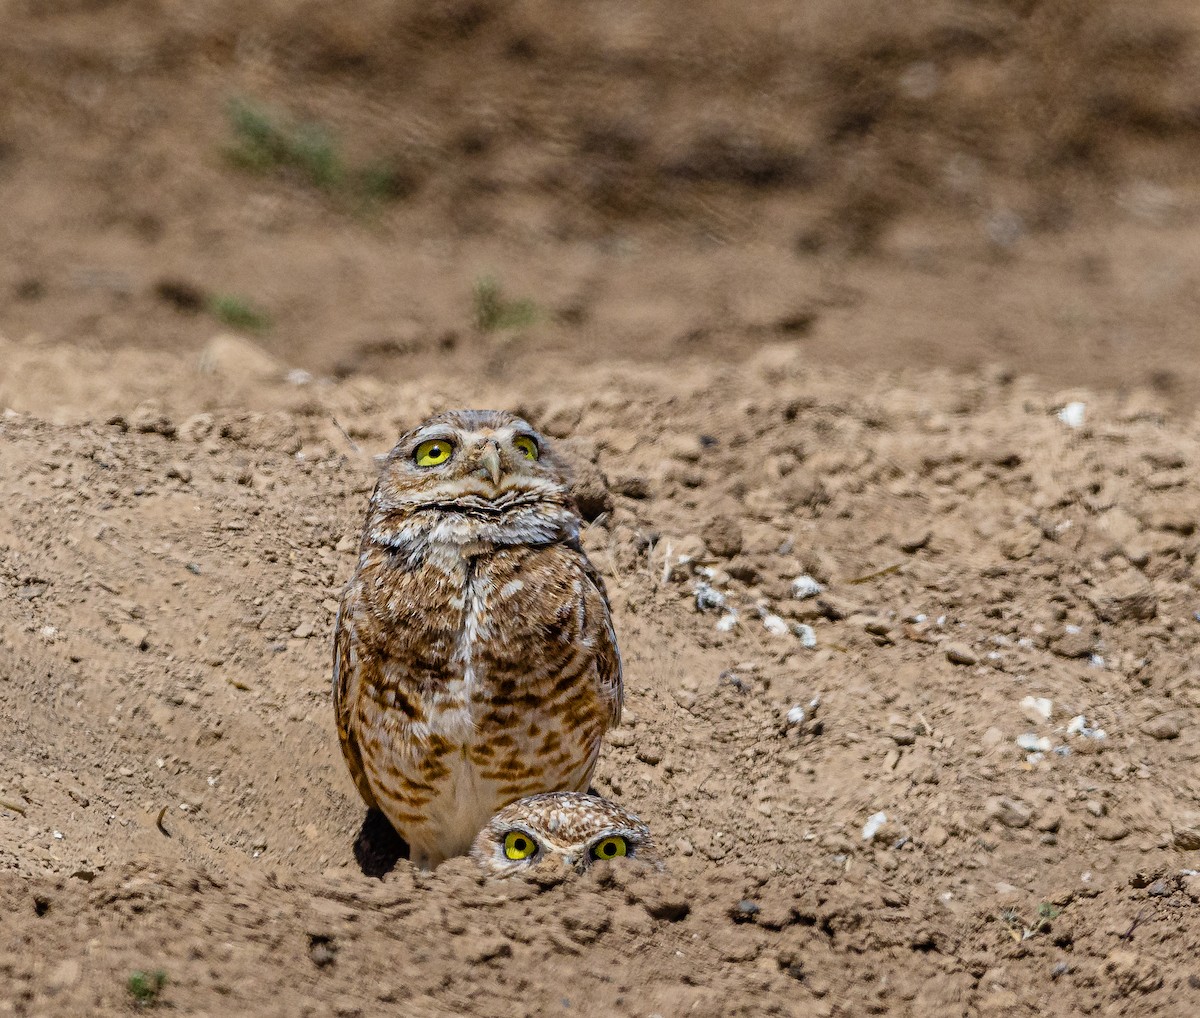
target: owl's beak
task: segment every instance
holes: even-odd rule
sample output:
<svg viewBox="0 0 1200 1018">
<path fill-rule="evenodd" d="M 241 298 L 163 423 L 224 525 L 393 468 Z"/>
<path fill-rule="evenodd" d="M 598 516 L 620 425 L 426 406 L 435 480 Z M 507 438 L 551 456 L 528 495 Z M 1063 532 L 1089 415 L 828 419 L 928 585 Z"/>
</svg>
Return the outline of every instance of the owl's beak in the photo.
<svg viewBox="0 0 1200 1018">
<path fill-rule="evenodd" d="M 488 442 L 484 447 L 480 456 L 481 470 L 489 476 L 494 484 L 498 484 L 501 477 L 501 467 L 498 449 L 494 442 Z"/>
</svg>

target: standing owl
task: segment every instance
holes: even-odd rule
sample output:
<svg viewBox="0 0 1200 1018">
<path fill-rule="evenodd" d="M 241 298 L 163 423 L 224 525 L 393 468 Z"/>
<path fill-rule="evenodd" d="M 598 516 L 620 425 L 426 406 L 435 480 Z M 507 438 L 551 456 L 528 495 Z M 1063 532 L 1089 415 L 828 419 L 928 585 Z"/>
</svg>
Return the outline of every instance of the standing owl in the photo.
<svg viewBox="0 0 1200 1018">
<path fill-rule="evenodd" d="M 606 729 L 619 722 L 622 702 L 622 668 L 603 582 L 580 546 L 578 513 L 568 487 L 567 470 L 547 441 L 522 419 L 502 411 L 455 411 L 436 415 L 403 437 L 388 456 L 370 502 L 356 571 L 343 596 L 336 623 L 333 692 L 341 748 L 363 800 L 383 813 L 410 848 L 410 860 L 425 870 L 468 850 L 478 830 L 503 806 L 534 793 L 587 789 Z"/>
<path fill-rule="evenodd" d="M 655 863 L 659 861 L 648 827 L 636 816 L 611 801 L 596 796 L 569 792 L 536 795 L 513 803 L 498 812 L 477 835 L 471 849 L 471 857 L 491 876 L 508 876 L 523 872 L 533 865 L 556 860 L 566 867 L 582 871 L 595 861 L 631 857 Z"/>
</svg>

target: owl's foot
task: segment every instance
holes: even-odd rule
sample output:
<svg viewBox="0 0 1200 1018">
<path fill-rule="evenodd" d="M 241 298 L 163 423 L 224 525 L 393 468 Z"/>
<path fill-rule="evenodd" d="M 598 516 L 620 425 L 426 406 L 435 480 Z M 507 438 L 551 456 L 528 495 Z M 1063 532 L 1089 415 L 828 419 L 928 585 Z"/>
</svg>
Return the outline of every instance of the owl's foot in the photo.
<svg viewBox="0 0 1200 1018">
<path fill-rule="evenodd" d="M 353 847 L 355 857 L 364 876 L 380 878 L 392 870 L 398 860 L 409 858 L 409 847 L 379 810 L 369 808 Z"/>
</svg>

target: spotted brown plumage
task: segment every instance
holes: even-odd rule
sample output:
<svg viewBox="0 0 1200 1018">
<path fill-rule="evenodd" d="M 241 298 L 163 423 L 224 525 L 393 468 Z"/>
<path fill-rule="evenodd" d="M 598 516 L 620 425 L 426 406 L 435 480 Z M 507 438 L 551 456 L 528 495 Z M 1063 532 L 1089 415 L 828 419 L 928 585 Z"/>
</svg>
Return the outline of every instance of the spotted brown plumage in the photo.
<svg viewBox="0 0 1200 1018">
<path fill-rule="evenodd" d="M 386 460 L 369 506 L 356 570 L 343 596 L 335 631 L 334 704 L 342 751 L 364 802 L 381 810 L 409 845 L 413 861 L 426 869 L 468 849 L 480 828 L 506 804 L 537 793 L 586 790 L 606 728 L 619 722 L 622 697 L 621 663 L 602 580 L 579 545 L 579 517 L 569 491 L 567 470 L 545 438 L 513 414 L 497 411 L 456 411 L 435 416 L 401 438 Z"/>
</svg>

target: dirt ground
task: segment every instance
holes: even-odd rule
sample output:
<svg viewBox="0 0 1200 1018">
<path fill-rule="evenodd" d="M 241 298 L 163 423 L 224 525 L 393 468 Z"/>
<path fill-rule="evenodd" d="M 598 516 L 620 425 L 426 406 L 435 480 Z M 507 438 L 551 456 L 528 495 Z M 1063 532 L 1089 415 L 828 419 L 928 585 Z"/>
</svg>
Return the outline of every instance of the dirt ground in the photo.
<svg viewBox="0 0 1200 1018">
<path fill-rule="evenodd" d="M 344 5 L 0 0 L 0 761 L 0 1015 L 605 1015 L 1190 1016 L 1200 1012 L 1200 528 L 1200 369 L 1194 325 L 1200 306 L 1200 21 L 1190 4 L 1017 3 L 723 3 L 365 2 Z M 666 856 L 665 872 L 601 863 L 583 877 L 486 884 L 463 859 L 423 876 L 402 862 L 380 880 L 363 874 L 352 851 L 364 814 L 339 755 L 329 699 L 332 624 L 380 454 L 423 415 L 453 405 L 516 408 L 559 438 L 608 503 L 583 540 L 608 582 L 626 667 L 627 715 L 604 750 L 595 786 L 646 818 Z"/>
</svg>

